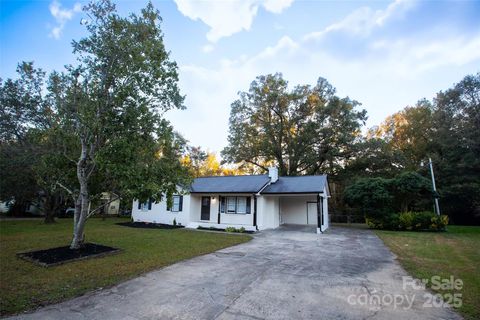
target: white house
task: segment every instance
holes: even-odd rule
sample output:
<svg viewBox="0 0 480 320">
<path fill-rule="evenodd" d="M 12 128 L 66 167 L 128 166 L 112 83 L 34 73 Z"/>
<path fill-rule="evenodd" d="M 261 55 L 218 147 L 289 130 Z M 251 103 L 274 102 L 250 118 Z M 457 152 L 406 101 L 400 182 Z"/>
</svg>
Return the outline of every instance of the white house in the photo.
<svg viewBox="0 0 480 320">
<path fill-rule="evenodd" d="M 158 203 L 150 201 L 143 203 L 133 200 L 132 217 L 135 222 L 145 222 L 170 224 L 174 221 L 189 228 L 206 227 L 224 228 L 228 227 L 243 228 L 250 231 L 261 230 L 278 227 L 283 224 L 316 225 L 318 234 L 329 227 L 328 210 L 329 189 L 326 175 L 283 177 L 278 177 L 278 168 L 269 168 L 269 175 L 261 175 L 221 176 L 196 178 L 187 192 L 182 192 L 173 196 L 173 206 L 168 209 L 166 199 Z"/>
</svg>

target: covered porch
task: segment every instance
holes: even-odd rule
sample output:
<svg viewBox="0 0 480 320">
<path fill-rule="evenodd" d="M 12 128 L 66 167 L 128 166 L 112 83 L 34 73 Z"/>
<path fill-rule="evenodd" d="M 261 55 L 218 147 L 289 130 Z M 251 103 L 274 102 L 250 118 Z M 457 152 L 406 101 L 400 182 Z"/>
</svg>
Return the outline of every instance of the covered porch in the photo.
<svg viewBox="0 0 480 320">
<path fill-rule="evenodd" d="M 196 193 L 191 195 L 190 206 L 190 222 L 187 227 L 194 228 L 199 228 L 197 227 L 224 229 L 228 227 L 243 228 L 248 231 L 257 231 L 256 220 L 256 195 L 248 193 Z"/>
</svg>

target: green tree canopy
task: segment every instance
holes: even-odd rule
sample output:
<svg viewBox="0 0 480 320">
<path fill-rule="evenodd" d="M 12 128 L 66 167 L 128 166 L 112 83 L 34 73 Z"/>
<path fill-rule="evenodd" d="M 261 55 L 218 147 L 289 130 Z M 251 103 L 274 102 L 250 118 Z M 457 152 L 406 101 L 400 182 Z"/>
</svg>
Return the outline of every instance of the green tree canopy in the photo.
<svg viewBox="0 0 480 320">
<path fill-rule="evenodd" d="M 278 73 L 273 75 L 260 76 L 252 83 L 248 92 L 239 92 L 239 99 L 232 103 L 229 124 L 228 146 L 221 152 L 226 162 L 252 164 L 265 170 L 269 164 L 278 165 L 280 175 L 315 174 L 321 172 L 334 173 L 344 166 L 345 160 L 352 156 L 354 144 L 360 136 L 360 129 L 366 118 L 366 110 L 357 110 L 359 103 L 347 97 L 341 98 L 335 95 L 335 88 L 321 77 L 315 86 L 299 85 L 289 90 L 288 82 Z"/>
</svg>

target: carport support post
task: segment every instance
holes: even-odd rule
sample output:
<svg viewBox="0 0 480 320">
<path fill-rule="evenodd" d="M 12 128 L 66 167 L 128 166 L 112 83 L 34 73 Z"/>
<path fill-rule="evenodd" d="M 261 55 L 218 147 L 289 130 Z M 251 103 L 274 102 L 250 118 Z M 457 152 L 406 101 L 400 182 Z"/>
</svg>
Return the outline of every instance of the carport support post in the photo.
<svg viewBox="0 0 480 320">
<path fill-rule="evenodd" d="M 322 204 L 322 199 L 320 195 L 321 194 L 317 194 L 317 234 L 322 233 L 323 218 L 322 209 L 323 211 Z"/>
<path fill-rule="evenodd" d="M 219 194 L 218 199 L 218 211 L 217 224 L 220 224 L 221 222 L 221 197 Z"/>
<path fill-rule="evenodd" d="M 254 225 L 256 230 L 258 230 L 257 221 L 257 197 L 255 193 L 253 196 L 254 201 L 253 218 L 253 225 Z"/>
</svg>

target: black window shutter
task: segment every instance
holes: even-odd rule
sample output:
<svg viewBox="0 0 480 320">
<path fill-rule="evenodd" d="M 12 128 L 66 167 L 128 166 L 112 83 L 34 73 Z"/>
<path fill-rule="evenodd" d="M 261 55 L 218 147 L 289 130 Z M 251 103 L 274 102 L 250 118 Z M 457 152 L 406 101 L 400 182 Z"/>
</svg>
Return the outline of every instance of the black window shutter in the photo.
<svg viewBox="0 0 480 320">
<path fill-rule="evenodd" d="M 151 210 L 152 206 L 152 200 L 153 199 L 149 198 L 148 205 L 148 210 Z"/>
<path fill-rule="evenodd" d="M 171 206 L 170 208 L 168 198 L 165 198 L 166 202 L 166 209 L 167 211 L 171 211 Z M 172 198 L 172 203 L 173 201 L 173 196 Z"/>
<path fill-rule="evenodd" d="M 179 196 L 179 211 L 182 211 L 183 207 L 183 196 Z"/>
<path fill-rule="evenodd" d="M 141 202 L 142 201 L 138 200 L 138 208 L 140 211 L 141 207 Z"/>
<path fill-rule="evenodd" d="M 251 213 L 251 197 L 247 197 L 246 200 L 246 213 L 249 214 Z"/>
</svg>

